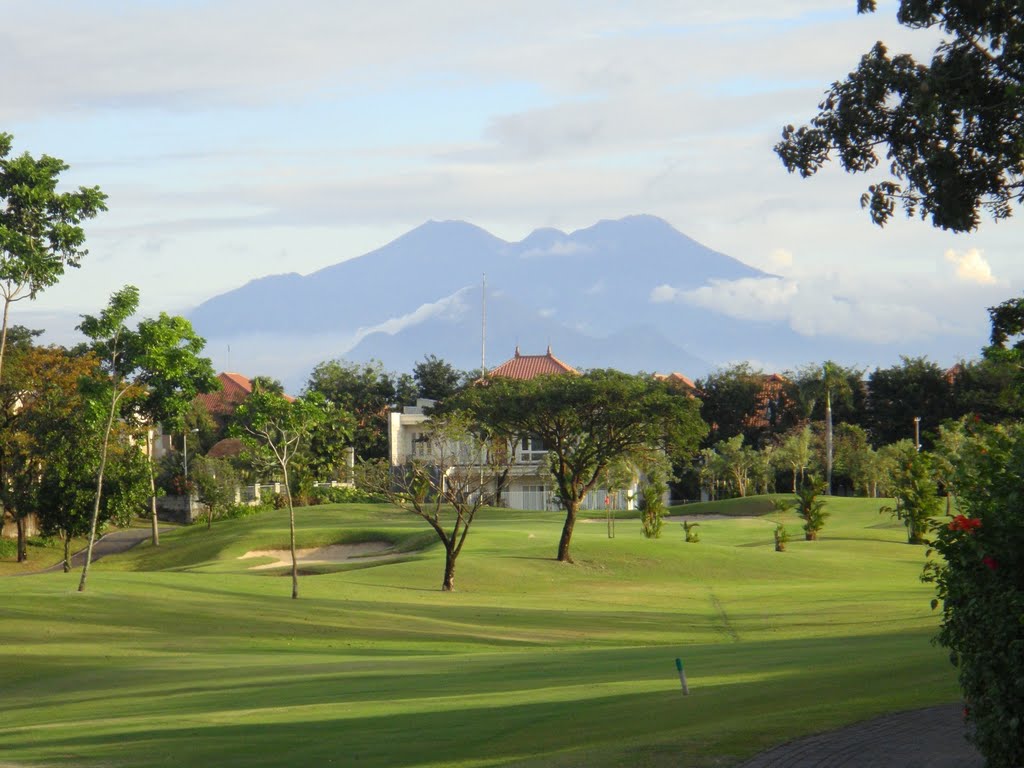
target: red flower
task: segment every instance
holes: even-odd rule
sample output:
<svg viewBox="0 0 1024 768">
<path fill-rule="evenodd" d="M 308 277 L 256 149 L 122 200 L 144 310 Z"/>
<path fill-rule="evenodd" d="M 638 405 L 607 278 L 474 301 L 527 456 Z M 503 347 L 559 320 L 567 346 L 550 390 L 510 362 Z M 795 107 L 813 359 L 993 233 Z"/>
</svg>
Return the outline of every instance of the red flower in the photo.
<svg viewBox="0 0 1024 768">
<path fill-rule="evenodd" d="M 976 529 L 981 527 L 982 521 L 976 518 L 968 518 L 961 514 L 956 516 L 948 525 L 949 530 L 954 531 L 972 532 Z"/>
<path fill-rule="evenodd" d="M 998 569 L 999 565 L 998 561 L 990 555 L 987 555 L 982 558 L 982 562 L 991 570 L 994 571 Z"/>
</svg>

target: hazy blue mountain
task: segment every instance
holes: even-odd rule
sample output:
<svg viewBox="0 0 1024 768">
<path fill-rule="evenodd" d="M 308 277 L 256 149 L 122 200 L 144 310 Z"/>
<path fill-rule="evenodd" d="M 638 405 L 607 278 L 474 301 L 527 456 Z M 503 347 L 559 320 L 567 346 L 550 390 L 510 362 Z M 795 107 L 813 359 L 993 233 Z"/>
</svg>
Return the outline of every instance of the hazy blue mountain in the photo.
<svg viewBox="0 0 1024 768">
<path fill-rule="evenodd" d="M 486 362 L 491 367 L 509 358 L 518 344 L 524 354 L 541 354 L 550 345 L 557 356 L 576 367 L 613 367 L 628 371 L 678 371 L 695 378 L 722 364 L 743 360 L 766 365 L 793 365 L 826 358 L 868 364 L 908 352 L 828 337 L 801 337 L 782 323 L 738 320 L 686 302 L 651 300 L 655 290 L 681 291 L 708 285 L 711 281 L 772 276 L 704 246 L 655 217 L 640 215 L 597 224 L 568 234 L 551 228 L 538 229 L 518 243 L 507 242 L 462 221 L 428 222 L 374 251 L 303 276 L 292 273 L 260 278 L 202 303 L 189 316 L 213 351 L 231 349 L 229 366 L 251 374 L 266 373 L 283 379 L 294 392 L 300 390 L 314 364 L 327 359 L 380 360 L 390 370 L 407 371 L 427 354 L 437 355 L 466 370 L 479 367 L 481 359 L 481 281 L 486 274 Z M 214 354 L 215 365 L 226 368 L 221 356 Z"/>
</svg>

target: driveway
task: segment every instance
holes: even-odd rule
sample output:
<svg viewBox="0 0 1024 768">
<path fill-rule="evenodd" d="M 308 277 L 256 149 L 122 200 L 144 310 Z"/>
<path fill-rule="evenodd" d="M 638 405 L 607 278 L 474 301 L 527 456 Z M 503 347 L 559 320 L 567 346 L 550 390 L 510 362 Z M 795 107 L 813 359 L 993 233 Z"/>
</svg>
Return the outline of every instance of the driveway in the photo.
<svg viewBox="0 0 1024 768">
<path fill-rule="evenodd" d="M 984 759 L 966 739 L 962 704 L 951 704 L 882 716 L 841 729 L 804 738 L 783 744 L 759 755 L 742 764 L 739 768 L 984 768 Z"/>
</svg>

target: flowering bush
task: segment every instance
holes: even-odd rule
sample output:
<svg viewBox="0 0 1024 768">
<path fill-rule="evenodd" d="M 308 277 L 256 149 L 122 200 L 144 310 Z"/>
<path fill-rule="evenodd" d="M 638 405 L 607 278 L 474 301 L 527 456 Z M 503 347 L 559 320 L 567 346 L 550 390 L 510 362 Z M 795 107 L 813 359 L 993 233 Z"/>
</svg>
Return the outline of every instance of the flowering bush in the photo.
<svg viewBox="0 0 1024 768">
<path fill-rule="evenodd" d="M 936 584 L 937 596 L 932 607 L 942 606 L 942 623 L 937 640 L 950 651 L 965 698 L 970 737 L 993 768 L 1018 768 L 1024 764 L 1024 426 L 987 427 L 976 427 L 962 446 L 954 486 L 962 513 L 934 526 L 933 548 L 942 556 L 944 563 L 930 562 L 923 578 Z"/>
</svg>

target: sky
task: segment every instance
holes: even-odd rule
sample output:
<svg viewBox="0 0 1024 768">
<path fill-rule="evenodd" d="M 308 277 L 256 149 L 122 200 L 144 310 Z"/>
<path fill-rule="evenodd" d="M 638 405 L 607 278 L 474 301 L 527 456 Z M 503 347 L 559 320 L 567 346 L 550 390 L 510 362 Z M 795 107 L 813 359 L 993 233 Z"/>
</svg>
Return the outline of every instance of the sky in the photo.
<svg viewBox="0 0 1024 768">
<path fill-rule="evenodd" d="M 659 216 L 700 243 L 783 278 L 714 284 L 691 292 L 663 286 L 652 300 L 690 302 L 742 317 L 772 317 L 809 336 L 825 333 L 872 341 L 904 341 L 909 355 L 919 340 L 949 335 L 951 359 L 974 356 L 987 337 L 988 307 L 1021 293 L 1024 274 L 1015 250 L 1023 235 L 1021 215 L 963 236 L 944 233 L 921 221 L 900 218 L 880 230 L 858 206 L 870 179 L 831 168 L 806 181 L 786 173 L 772 149 L 786 123 L 806 123 L 830 83 L 845 76 L 878 39 L 894 50 L 928 53 L 938 37 L 898 26 L 893 3 L 880 2 L 878 13 L 857 16 L 855 0 L 612 1 L 360 0 L 134 0 L 0 0 L 0 130 L 14 135 L 14 151 L 58 156 L 69 164 L 64 187 L 99 185 L 108 195 L 109 211 L 87 224 L 89 255 L 56 286 L 12 309 L 11 322 L 50 329 L 50 339 L 66 344 L 80 312 L 97 313 L 112 293 L 128 282 L 141 288 L 143 314 L 184 313 L 205 299 L 269 273 L 310 272 L 372 250 L 430 219 L 469 221 L 513 242 L 544 226 L 569 231 L 638 212 Z"/>
</svg>

